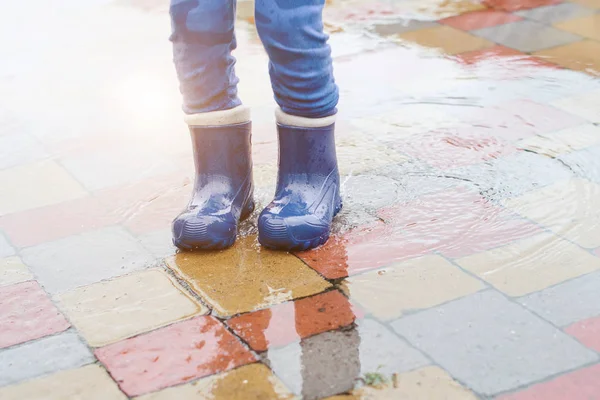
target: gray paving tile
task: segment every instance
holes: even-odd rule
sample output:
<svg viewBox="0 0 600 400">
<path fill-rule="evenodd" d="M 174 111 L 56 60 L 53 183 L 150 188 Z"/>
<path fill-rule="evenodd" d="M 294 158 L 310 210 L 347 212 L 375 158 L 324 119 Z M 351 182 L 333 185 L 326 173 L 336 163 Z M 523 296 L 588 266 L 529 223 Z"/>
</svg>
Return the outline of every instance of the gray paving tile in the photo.
<svg viewBox="0 0 600 400">
<path fill-rule="evenodd" d="M 477 190 L 490 200 L 497 201 L 503 199 L 517 197 L 527 192 L 573 177 L 572 171 L 556 160 L 544 156 L 526 152 L 519 152 L 512 155 L 473 166 L 458 168 L 448 171 L 447 175 L 464 181 Z"/>
<path fill-rule="evenodd" d="M 176 253 L 176 248 L 173 244 L 172 239 L 172 234 L 170 229 L 166 229 L 145 234 L 138 237 L 140 242 L 151 254 L 157 258 L 164 258 Z"/>
<path fill-rule="evenodd" d="M 119 227 L 110 227 L 24 249 L 21 253 L 24 261 L 38 278 L 41 284 L 51 293 L 63 292 L 79 286 L 90 284 L 101 280 L 124 274 L 143 267 L 153 261 L 153 257 L 127 231 Z"/>
<path fill-rule="evenodd" d="M 95 359 L 87 347 L 74 332 L 70 331 L 58 335 L 49 337 L 12 348 L 0 350 L 0 386 L 12 384 L 24 380 L 66 369 L 76 368 L 94 362 Z"/>
<path fill-rule="evenodd" d="M 8 242 L 8 241 L 5 236 L 1 231 L 0 233 L 0 258 L 11 256 L 15 254 L 15 250 L 13 248 Z"/>
<path fill-rule="evenodd" d="M 343 182 L 342 189 L 343 198 L 345 203 L 351 206 L 355 206 L 359 208 L 376 209 L 394 204 L 398 198 L 398 193 L 400 189 L 399 183 L 390 178 L 384 176 L 370 175 L 360 175 L 349 177 Z"/>
<path fill-rule="evenodd" d="M 0 169 L 8 168 L 36 161 L 47 156 L 47 153 L 39 142 L 31 136 L 22 132 L 18 132 L 0 136 Z"/>
<path fill-rule="evenodd" d="M 372 28 L 373 31 L 379 35 L 384 36 L 390 36 L 416 30 L 436 27 L 440 25 L 436 23 L 429 21 L 408 20 L 398 21 L 399 22 L 385 23 L 375 24 Z"/>
<path fill-rule="evenodd" d="M 518 301 L 526 307 L 532 310 L 544 318 L 559 326 L 566 326 L 575 322 L 600 315 L 600 272 L 595 272 L 552 287 L 539 292 L 522 297 Z"/>
<path fill-rule="evenodd" d="M 559 4 L 540 7 L 516 12 L 515 14 L 529 19 L 548 24 L 553 24 L 558 22 L 594 14 L 595 10 L 573 3 L 567 2 Z"/>
<path fill-rule="evenodd" d="M 597 359 L 597 355 L 545 321 L 493 291 L 487 291 L 474 294 L 455 301 L 393 322 L 391 326 L 418 348 L 428 354 L 452 375 L 480 394 L 489 396 L 540 380 L 557 373 L 578 367 Z"/>
<path fill-rule="evenodd" d="M 532 21 L 524 20 L 516 22 L 473 31 L 471 33 L 489 40 L 520 51 L 528 53 L 575 42 L 583 39 L 575 34 L 568 33 L 549 26 Z"/>
<path fill-rule="evenodd" d="M 575 174 L 581 177 L 595 182 L 600 184 L 600 146 L 597 146 L 566 154 L 559 157 L 559 159 L 575 172 Z"/>
<path fill-rule="evenodd" d="M 360 322 L 358 326 L 350 330 L 342 331 L 326 332 L 282 348 L 269 351 L 264 355 L 266 361 L 291 390 L 306 400 L 320 398 L 346 391 L 355 386 L 356 379 L 370 372 L 378 372 L 389 378 L 394 372 L 403 372 L 427 365 L 429 361 L 420 353 L 379 323 L 373 320 L 367 319 Z"/>
</svg>

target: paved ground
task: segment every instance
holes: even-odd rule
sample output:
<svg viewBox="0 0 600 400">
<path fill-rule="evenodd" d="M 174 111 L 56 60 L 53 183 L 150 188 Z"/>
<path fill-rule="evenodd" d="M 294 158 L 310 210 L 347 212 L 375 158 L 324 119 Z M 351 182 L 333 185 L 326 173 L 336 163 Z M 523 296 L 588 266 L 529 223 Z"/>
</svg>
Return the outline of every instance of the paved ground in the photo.
<svg viewBox="0 0 600 400">
<path fill-rule="evenodd" d="M 171 61 L 166 0 L 32 1 L 0 5 L 0 29 L 3 52 L 0 74 L 0 394 L 1 400 L 46 399 L 320 399 L 600 399 L 600 0 L 490 0 L 484 4 L 461 1 L 335 1 L 327 6 L 327 29 L 331 32 L 337 78 L 342 92 L 337 138 L 346 206 L 335 224 L 335 236 L 321 249 L 296 255 L 266 251 L 256 244 L 255 216 L 241 226 L 241 238 L 231 250 L 211 253 L 177 253 L 170 243 L 169 222 L 186 203 L 192 176 L 190 150 Z M 259 203 L 265 205 L 274 190 L 276 151 L 273 109 L 264 54 L 252 24 L 251 3 L 240 3 L 238 66 L 243 101 L 253 107 L 255 176 Z"/>
</svg>

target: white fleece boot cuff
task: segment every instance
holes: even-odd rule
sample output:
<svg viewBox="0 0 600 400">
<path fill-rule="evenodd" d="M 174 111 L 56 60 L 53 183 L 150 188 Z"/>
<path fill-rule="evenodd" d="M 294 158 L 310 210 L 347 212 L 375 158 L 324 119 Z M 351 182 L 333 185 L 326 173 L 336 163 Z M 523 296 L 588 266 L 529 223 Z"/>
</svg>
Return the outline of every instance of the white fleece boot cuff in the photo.
<svg viewBox="0 0 600 400">
<path fill-rule="evenodd" d="M 276 120 L 278 124 L 290 126 L 312 128 L 325 127 L 333 124 L 336 120 L 336 115 L 333 115 L 321 118 L 309 118 L 296 116 L 288 114 L 282 111 L 281 108 L 277 108 L 275 112 Z"/>
<path fill-rule="evenodd" d="M 250 121 L 250 108 L 242 105 L 231 109 L 202 113 L 184 115 L 184 121 L 190 126 L 219 126 L 239 124 Z"/>
</svg>

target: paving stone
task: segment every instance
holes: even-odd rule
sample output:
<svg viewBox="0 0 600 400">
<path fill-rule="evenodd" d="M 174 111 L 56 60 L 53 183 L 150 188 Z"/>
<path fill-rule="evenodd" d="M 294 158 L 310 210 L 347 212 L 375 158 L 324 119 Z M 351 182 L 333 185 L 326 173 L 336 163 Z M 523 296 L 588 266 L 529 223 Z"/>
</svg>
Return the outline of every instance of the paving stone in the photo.
<svg viewBox="0 0 600 400">
<path fill-rule="evenodd" d="M 472 51 L 493 46 L 492 42 L 457 29 L 447 26 L 442 26 L 431 28 L 408 32 L 398 35 L 398 38 L 405 41 L 412 42 L 424 47 L 439 49 L 443 53 L 450 55 L 458 54 L 464 52 Z"/>
<path fill-rule="evenodd" d="M 428 308 L 475 292 L 485 288 L 484 284 L 459 269 L 438 255 L 431 255 L 395 264 L 383 269 L 347 278 L 344 282 L 344 289 L 350 297 L 379 319 L 389 320 L 397 318 L 406 313 Z"/>
<path fill-rule="evenodd" d="M 280 400 L 296 398 L 270 370 L 262 364 L 254 363 L 234 370 L 198 380 L 193 382 L 141 396 L 135 400 L 170 400 L 174 399 L 183 400 L 207 399 L 216 400 L 240 400 L 259 399 Z"/>
<path fill-rule="evenodd" d="M 88 194 L 83 187 L 60 166 L 51 160 L 37 163 L 14 167 L 0 171 L 0 187 L 10 190 L 10 196 L 0 196 L 0 216 L 57 203 L 78 198 L 84 197 Z"/>
<path fill-rule="evenodd" d="M 42 145 L 30 136 L 22 132 L 4 135 L 0 135 L 0 169 L 3 169 L 12 167 L 37 161 L 48 156 Z"/>
<path fill-rule="evenodd" d="M 182 252 L 166 260 L 168 265 L 198 293 L 213 309 L 216 314 L 224 317 L 260 309 L 289 300 L 322 292 L 331 286 L 328 282 L 294 256 L 288 253 L 267 250 L 259 247 L 255 236 L 238 237 L 235 245 L 231 248 L 223 251 L 207 252 Z"/>
<path fill-rule="evenodd" d="M 265 310 L 261 310 L 235 317 L 227 321 L 227 325 L 255 351 L 264 351 L 271 348 L 283 346 L 295 341 L 327 331 L 351 325 L 356 319 L 362 317 L 363 313 L 359 308 L 352 305 L 345 296 L 336 290 L 291 302 L 280 304 Z"/>
<path fill-rule="evenodd" d="M 434 22 L 408 19 L 397 22 L 387 23 L 381 23 L 373 25 L 372 30 L 379 35 L 384 36 L 390 36 L 406 32 L 414 31 L 421 29 L 430 28 L 438 26 L 438 24 Z"/>
<path fill-rule="evenodd" d="M 546 24 L 554 24 L 554 23 L 585 16 L 592 14 L 594 12 L 592 9 L 570 2 L 566 2 L 559 4 L 539 7 L 527 10 L 519 11 L 514 14 Z"/>
<path fill-rule="evenodd" d="M 350 395 L 343 395 L 330 397 L 324 400 L 387 400 L 394 399 L 429 400 L 433 399 L 456 400 L 474 400 L 478 398 L 467 389 L 463 387 L 457 382 L 446 372 L 440 368 L 435 366 L 431 366 L 396 375 L 395 384 L 388 381 L 387 385 L 377 387 L 365 386 L 352 391 Z"/>
<path fill-rule="evenodd" d="M 581 369 L 555 378 L 546 382 L 537 384 L 518 392 L 501 396 L 496 399 L 500 400 L 550 400 L 583 399 L 596 399 L 600 390 L 600 380 L 597 379 L 600 372 L 600 365 L 595 365 L 590 367 Z"/>
<path fill-rule="evenodd" d="M 580 36 L 591 39 L 596 40 L 600 40 L 600 14 L 594 14 L 580 18 L 573 19 L 555 24 L 554 26 L 564 31 L 571 32 Z"/>
<path fill-rule="evenodd" d="M 600 246 L 600 215 L 598 211 L 600 207 L 600 185 L 583 179 L 576 178 L 565 180 L 522 196 L 504 201 L 506 207 L 547 228 L 556 234 L 570 240 L 587 249 L 594 249 Z"/>
<path fill-rule="evenodd" d="M 419 349 L 425 352 L 444 369 L 481 395 L 489 396 L 516 388 L 589 363 L 598 359 L 596 354 L 585 348 L 573 339 L 524 309 L 491 290 L 477 293 L 441 306 L 402 318 L 392 323 L 394 329 Z"/>
<path fill-rule="evenodd" d="M 165 229 L 145 234 L 138 237 L 141 244 L 154 256 L 161 259 L 172 255 L 176 253 L 176 248 L 173 244 L 172 239 L 172 233 L 170 229 Z"/>
<path fill-rule="evenodd" d="M 582 40 L 580 36 L 553 28 L 533 21 L 525 20 L 478 30 L 472 31 L 473 34 L 486 39 L 523 52 L 533 52 L 564 45 Z"/>
<path fill-rule="evenodd" d="M 559 326 L 565 326 L 581 320 L 600 315 L 600 292 L 597 287 L 600 287 L 600 272 L 595 272 L 571 280 L 536 293 L 533 293 L 518 300 L 521 304 L 535 312 L 543 318 Z"/>
<path fill-rule="evenodd" d="M 11 256 L 15 254 L 15 250 L 14 249 L 8 242 L 6 238 L 2 232 L 0 232 L 0 257 L 4 258 L 5 257 Z"/>
<path fill-rule="evenodd" d="M 600 124 L 600 111 L 597 106 L 597 105 L 600 100 L 600 90 L 596 90 L 576 95 L 555 101 L 552 104 L 556 107 L 570 113 L 581 117 L 592 123 Z M 598 67 L 598 71 L 600 71 L 600 55 L 596 54 L 599 62 Z"/>
<path fill-rule="evenodd" d="M 522 18 L 513 14 L 496 10 L 484 10 L 480 11 L 477 11 L 443 19 L 439 23 L 459 29 L 467 31 L 500 25 L 521 20 Z"/>
<path fill-rule="evenodd" d="M 105 366 L 124 392 L 130 396 L 137 396 L 202 377 L 229 370 L 255 361 L 255 356 L 247 350 L 239 340 L 225 329 L 224 325 L 213 317 L 203 316 L 171 325 L 152 332 L 97 349 L 94 354 Z"/>
<path fill-rule="evenodd" d="M 577 175 L 585 179 L 588 179 L 600 184 L 600 146 L 596 146 L 560 156 L 560 160 L 574 170 Z M 598 127 L 599 132 L 600 134 L 600 127 Z"/>
<path fill-rule="evenodd" d="M 0 287 L 0 327 L 0 348 L 6 347 L 36 339 L 63 331 L 69 328 L 70 324 L 53 304 L 48 296 L 36 281 L 29 281 L 8 286 Z"/>
<path fill-rule="evenodd" d="M 600 9 L 600 0 L 570 0 L 573 2 L 590 8 L 595 9 Z"/>
<path fill-rule="evenodd" d="M 127 398 L 123 393 L 119 391 L 118 387 L 102 367 L 98 365 L 89 365 L 84 367 L 60 372 L 51 375 L 4 388 L 0 388 L 0 397 L 4 400 L 60 400 L 69 399 L 102 400 L 124 400 Z"/>
<path fill-rule="evenodd" d="M 164 326 L 173 322 L 205 313 L 209 310 L 194 299 L 162 270 L 152 269 L 79 288 L 62 294 L 58 297 L 61 307 L 70 320 L 91 346 L 98 347 Z"/>
<path fill-rule="evenodd" d="M 21 252 L 23 259 L 47 290 L 52 293 L 63 292 L 81 286 L 127 273 L 142 268 L 153 260 L 149 254 L 130 234 L 120 227 L 109 227 L 43 244 L 25 249 Z"/>
<path fill-rule="evenodd" d="M 385 176 L 371 175 L 359 175 L 352 176 L 345 180 L 342 186 L 342 193 L 344 201 L 344 205 L 348 204 L 349 206 L 359 208 L 376 209 L 393 204 L 397 201 L 400 188 L 398 182 Z"/>
<path fill-rule="evenodd" d="M 375 320 L 361 320 L 356 328 L 351 330 L 326 332 L 275 350 L 270 350 L 262 356 L 274 371 L 293 392 L 307 400 L 320 398 L 349 390 L 354 387 L 356 379 L 367 373 L 377 372 L 387 376 L 411 370 L 428 364 L 427 359 Z"/>
<path fill-rule="evenodd" d="M 595 77 L 600 74 L 600 43 L 592 40 L 582 40 L 582 41 L 548 49 L 533 53 L 535 56 L 569 69 L 585 72 Z M 598 109 L 586 108 L 581 109 L 580 113 L 592 114 L 596 120 L 598 117 Z"/>
<path fill-rule="evenodd" d="M 533 237 L 517 241 L 512 244 L 456 260 L 457 264 L 488 282 L 501 291 L 511 296 L 521 296 L 541 290 L 569 279 L 589 273 L 600 269 L 600 260 L 584 250 L 547 232 Z"/>
<path fill-rule="evenodd" d="M 529 192 L 573 177 L 573 172 L 557 161 L 540 155 L 524 152 L 520 152 L 513 155 L 474 166 L 453 169 L 447 172 L 447 175 L 460 179 L 464 179 L 476 188 L 485 198 L 495 201 L 517 197 Z"/>
<path fill-rule="evenodd" d="M 19 257 L 10 257 L 6 258 L 0 258 L 0 286 L 3 286 L 26 281 L 33 279 L 33 276 L 26 266 L 24 265 Z"/>
<path fill-rule="evenodd" d="M 565 330 L 566 333 L 578 339 L 583 344 L 589 348 L 594 350 L 600 353 L 600 317 L 596 317 L 581 321 L 569 326 Z"/>
<path fill-rule="evenodd" d="M 486 0 L 484 3 L 492 8 L 505 10 L 506 11 L 515 11 L 529 9 L 547 5 L 556 4 L 561 2 L 563 0 Z"/>
<path fill-rule="evenodd" d="M 600 127 L 590 123 L 587 123 L 576 127 L 564 129 L 556 132 L 531 137 L 523 140 L 518 143 L 519 148 L 538 154 L 555 158 L 563 154 L 585 149 L 596 145 L 600 145 Z M 594 173 L 596 169 L 591 168 L 588 173 Z M 573 168 L 573 165 L 568 165 Z"/>
<path fill-rule="evenodd" d="M 0 350 L 0 386 L 11 384 L 61 370 L 75 368 L 94 362 L 94 358 L 86 346 L 72 330 L 61 334 L 45 338 L 16 347 Z"/>
</svg>

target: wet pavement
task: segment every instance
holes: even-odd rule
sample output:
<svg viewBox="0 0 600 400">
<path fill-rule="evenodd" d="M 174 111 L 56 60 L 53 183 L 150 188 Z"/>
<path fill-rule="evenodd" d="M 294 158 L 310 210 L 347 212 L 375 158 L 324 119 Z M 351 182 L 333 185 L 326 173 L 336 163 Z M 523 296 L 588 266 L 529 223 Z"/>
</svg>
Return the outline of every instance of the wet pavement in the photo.
<svg viewBox="0 0 600 400">
<path fill-rule="evenodd" d="M 331 33 L 336 75 L 342 93 L 337 138 L 345 206 L 335 223 L 335 235 L 324 247 L 295 255 L 261 249 L 256 240 L 255 215 L 241 225 L 240 239 L 231 250 L 207 253 L 177 253 L 170 242 L 169 222 L 188 201 L 193 172 L 189 139 L 183 122 L 168 37 L 170 28 L 165 0 L 33 1 L 0 5 L 3 56 L 0 74 L 0 399 L 336 399 L 600 399 L 600 38 L 600 0 L 521 0 L 393 1 L 333 0 L 326 9 L 326 29 Z M 255 178 L 259 205 L 266 205 L 274 191 L 277 153 L 274 116 L 265 55 L 252 23 L 252 3 L 241 1 L 238 6 L 238 64 L 241 98 L 253 109 Z"/>
</svg>

